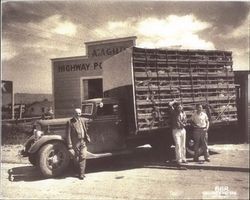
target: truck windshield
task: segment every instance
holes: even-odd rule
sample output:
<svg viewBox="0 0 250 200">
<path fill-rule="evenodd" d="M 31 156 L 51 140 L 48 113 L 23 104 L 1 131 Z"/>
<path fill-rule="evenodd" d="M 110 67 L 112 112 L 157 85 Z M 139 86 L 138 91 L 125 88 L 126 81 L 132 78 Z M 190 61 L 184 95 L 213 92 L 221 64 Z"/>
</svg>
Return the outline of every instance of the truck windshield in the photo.
<svg viewBox="0 0 250 200">
<path fill-rule="evenodd" d="M 89 103 L 91 104 L 83 104 L 82 107 L 82 115 L 92 115 L 93 113 L 93 104 Z"/>
<path fill-rule="evenodd" d="M 97 110 L 97 115 L 100 116 L 115 115 L 117 115 L 118 111 L 118 105 L 116 104 L 104 104 L 104 106 L 102 107 L 98 107 Z"/>
</svg>

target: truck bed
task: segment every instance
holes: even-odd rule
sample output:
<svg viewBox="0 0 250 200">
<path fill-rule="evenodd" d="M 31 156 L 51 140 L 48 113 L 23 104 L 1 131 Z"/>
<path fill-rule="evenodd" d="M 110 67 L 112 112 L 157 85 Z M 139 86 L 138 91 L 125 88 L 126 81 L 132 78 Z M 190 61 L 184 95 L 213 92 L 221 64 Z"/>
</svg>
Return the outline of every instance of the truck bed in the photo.
<svg viewBox="0 0 250 200">
<path fill-rule="evenodd" d="M 170 115 L 168 107 L 168 103 L 174 99 L 182 103 L 189 121 L 197 103 L 201 103 L 204 107 L 209 117 L 212 127 L 237 123 L 236 90 L 236 86 L 234 80 L 234 73 L 232 69 L 233 62 L 232 57 L 232 52 L 228 51 L 210 50 L 197 50 L 147 49 L 131 47 L 103 62 L 103 88 L 105 97 L 114 97 L 123 102 L 123 112 L 126 123 L 127 131 L 129 135 L 142 134 L 149 132 L 154 133 L 171 128 L 170 119 Z"/>
<path fill-rule="evenodd" d="M 232 60 L 232 52 L 228 51 L 224 51 L 212 50 L 208 51 L 202 50 L 176 50 L 144 49 L 134 47 L 132 53 L 132 58 L 133 88 L 135 101 L 137 130 L 142 131 L 152 130 L 162 128 L 170 128 L 170 117 L 168 107 L 168 102 L 174 99 L 182 103 L 187 115 L 189 121 L 196 104 L 200 103 L 203 105 L 210 119 L 212 125 L 222 125 L 230 123 L 234 123 L 237 121 L 236 90 L 234 80 L 234 74 L 232 70 L 233 61 Z"/>
</svg>

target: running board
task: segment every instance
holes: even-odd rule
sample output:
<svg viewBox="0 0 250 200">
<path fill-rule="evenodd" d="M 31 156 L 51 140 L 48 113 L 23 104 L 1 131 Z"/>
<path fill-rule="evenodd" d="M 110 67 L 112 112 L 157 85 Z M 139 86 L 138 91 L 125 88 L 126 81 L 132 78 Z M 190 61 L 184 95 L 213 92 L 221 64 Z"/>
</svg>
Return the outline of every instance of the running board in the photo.
<svg viewBox="0 0 250 200">
<path fill-rule="evenodd" d="M 100 158 L 113 156 L 122 155 L 129 154 L 133 152 L 134 151 L 130 150 L 126 149 L 127 150 L 116 151 L 114 152 L 100 153 L 95 154 L 90 152 L 87 152 L 87 159 L 91 159 Z"/>
</svg>

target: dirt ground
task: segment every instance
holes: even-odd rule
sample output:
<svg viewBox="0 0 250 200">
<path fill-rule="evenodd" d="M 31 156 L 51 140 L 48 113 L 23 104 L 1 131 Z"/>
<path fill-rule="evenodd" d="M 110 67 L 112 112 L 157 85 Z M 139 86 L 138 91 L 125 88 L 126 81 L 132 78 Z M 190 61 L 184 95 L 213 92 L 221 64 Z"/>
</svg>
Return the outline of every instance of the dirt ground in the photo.
<svg viewBox="0 0 250 200">
<path fill-rule="evenodd" d="M 132 154 L 109 158 L 88 161 L 86 179 L 82 181 L 78 179 L 73 171 L 68 171 L 61 177 L 49 179 L 44 179 L 39 172 L 37 168 L 27 163 L 27 159 L 22 159 L 14 156 L 13 152 L 17 152 L 22 146 L 6 146 L 2 150 L 4 161 L 1 167 L 1 199 L 83 199 L 163 199 L 249 199 L 249 172 L 216 170 L 211 167 L 211 170 L 195 169 L 180 170 L 175 167 L 170 167 L 149 150 L 147 148 L 139 150 Z M 246 145 L 239 145 L 235 152 L 242 153 Z M 233 148 L 229 145 L 223 146 L 222 144 L 221 149 L 226 151 Z M 12 170 L 14 180 L 10 182 L 8 170 Z M 211 156 L 217 163 L 216 154 Z"/>
<path fill-rule="evenodd" d="M 56 179 L 43 179 L 37 172 L 35 168 L 29 165 L 11 164 L 4 164 L 2 167 L 2 199 L 12 198 L 17 199 L 68 199 L 203 199 L 211 198 L 222 199 L 249 199 L 248 192 L 249 191 L 247 174 L 242 172 L 227 172 L 199 170 L 178 170 L 165 168 L 159 168 L 156 166 L 145 166 L 141 168 L 133 168 L 115 167 L 108 170 L 101 167 L 96 171 L 88 172 L 86 179 L 82 181 L 73 176 L 73 174 L 68 174 L 64 177 Z M 19 172 L 19 178 L 12 182 L 8 180 L 7 169 L 13 169 Z"/>
</svg>

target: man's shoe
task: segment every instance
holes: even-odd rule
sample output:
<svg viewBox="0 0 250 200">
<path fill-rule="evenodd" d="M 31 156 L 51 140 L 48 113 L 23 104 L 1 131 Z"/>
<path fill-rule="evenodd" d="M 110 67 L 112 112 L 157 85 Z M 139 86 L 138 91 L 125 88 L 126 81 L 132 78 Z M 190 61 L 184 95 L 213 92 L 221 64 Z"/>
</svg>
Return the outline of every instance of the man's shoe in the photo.
<svg viewBox="0 0 250 200">
<path fill-rule="evenodd" d="M 79 179 L 82 180 L 84 180 L 85 176 L 86 175 L 79 175 Z"/>
<path fill-rule="evenodd" d="M 182 163 L 187 163 L 187 161 L 186 160 L 182 160 Z"/>
<path fill-rule="evenodd" d="M 199 160 L 200 159 L 196 158 L 192 160 L 195 162 L 199 162 Z"/>
<path fill-rule="evenodd" d="M 210 158 L 205 158 L 205 161 L 210 162 Z"/>
</svg>

